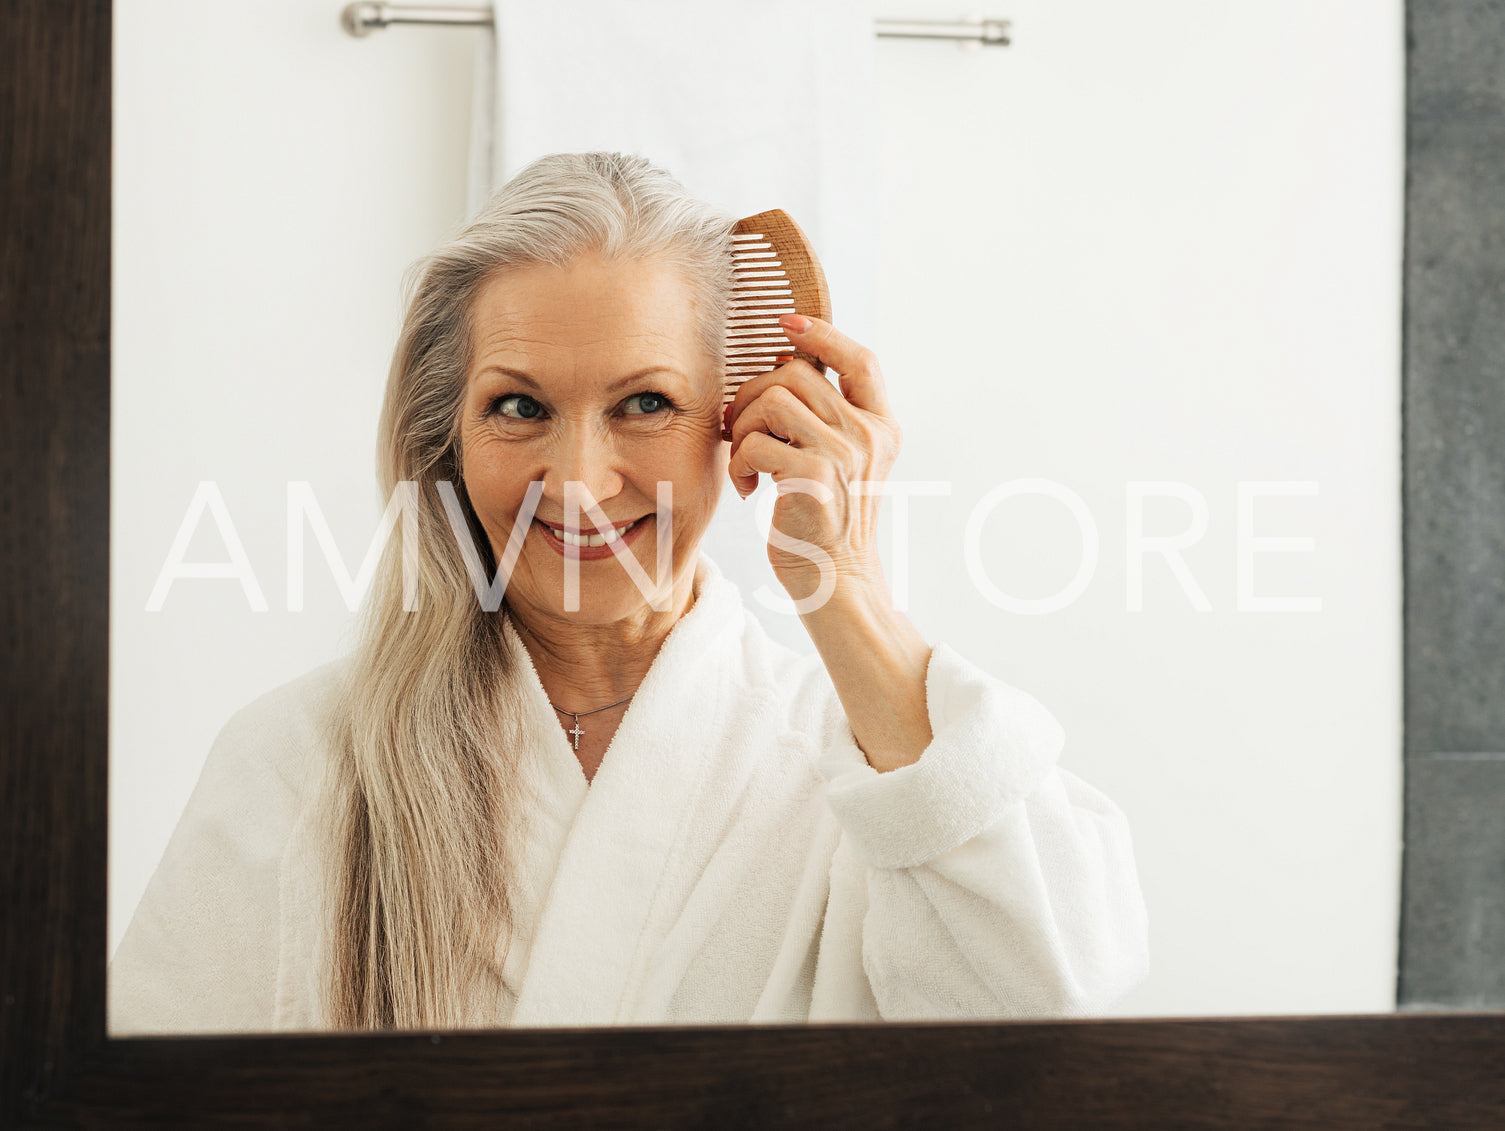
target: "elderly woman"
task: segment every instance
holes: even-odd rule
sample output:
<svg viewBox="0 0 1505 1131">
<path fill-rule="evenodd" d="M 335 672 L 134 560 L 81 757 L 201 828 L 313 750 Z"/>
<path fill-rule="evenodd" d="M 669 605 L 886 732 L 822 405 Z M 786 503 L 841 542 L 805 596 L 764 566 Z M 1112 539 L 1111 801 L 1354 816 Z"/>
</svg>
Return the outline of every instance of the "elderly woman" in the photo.
<svg viewBox="0 0 1505 1131">
<path fill-rule="evenodd" d="M 601 153 L 547 156 L 518 174 L 461 234 L 417 265 L 380 422 L 382 493 L 407 490 L 402 540 L 388 545 L 357 649 L 252 702 L 226 724 L 109 971 L 111 1032 L 958 1019 L 1062 1016 L 1097 1012 L 1144 975 L 1146 924 L 1125 819 L 1108 799 L 1055 764 L 1063 731 L 1040 703 L 925 639 L 889 601 L 874 543 L 878 497 L 848 487 L 887 476 L 900 439 L 874 355 L 818 319 L 786 317 L 789 340 L 839 373 L 839 388 L 801 360 L 747 381 L 722 411 L 731 220 L 689 197 L 669 175 L 640 159 Z M 803 658 L 771 641 L 700 545 L 727 477 L 744 497 L 765 473 L 781 486 L 769 556 L 818 652 Z"/>
</svg>

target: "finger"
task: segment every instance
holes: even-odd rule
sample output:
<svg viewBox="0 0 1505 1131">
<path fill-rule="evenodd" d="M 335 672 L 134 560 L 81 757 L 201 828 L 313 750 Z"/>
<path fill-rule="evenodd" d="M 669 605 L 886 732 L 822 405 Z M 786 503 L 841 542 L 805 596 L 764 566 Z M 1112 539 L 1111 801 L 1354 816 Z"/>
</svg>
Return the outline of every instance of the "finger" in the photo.
<svg viewBox="0 0 1505 1131">
<path fill-rule="evenodd" d="M 748 405 L 735 420 L 731 429 L 732 453 L 736 452 L 738 444 L 749 434 L 760 431 L 798 447 L 808 447 L 819 443 L 822 433 L 830 429 L 795 392 L 785 385 L 775 384 L 769 386 Z M 833 387 L 830 394 L 837 395 Z"/>
<path fill-rule="evenodd" d="M 753 436 L 767 436 L 786 446 L 790 446 L 790 433 L 802 429 L 786 420 L 793 413 L 790 405 L 776 403 L 791 395 L 780 386 L 774 386 L 777 392 L 772 395 L 766 392 L 751 403 L 738 418 L 733 430 L 728 431 L 726 438 L 732 442 L 728 465 L 734 486 L 743 498 L 758 487 L 757 472 L 732 472 L 731 467 L 743 465 L 733 463 L 744 442 Z M 776 415 L 780 419 L 776 421 L 769 418 Z"/>
<path fill-rule="evenodd" d="M 759 473 L 769 473 L 776 481 L 794 475 L 804 475 L 812 466 L 813 456 L 760 431 L 748 434 L 729 460 L 728 472 L 739 494 L 744 498 L 757 488 Z"/>
<path fill-rule="evenodd" d="M 835 427 L 841 424 L 844 413 L 851 411 L 840 391 L 829 380 L 806 361 L 793 359 L 791 355 L 781 355 L 779 368 L 755 376 L 743 382 L 734 395 L 726 416 L 733 428 L 738 417 L 754 402 L 772 388 L 783 387 L 808 406 L 812 413 L 829 425 Z"/>
<path fill-rule="evenodd" d="M 727 435 L 734 440 L 759 425 L 739 425 L 756 405 L 765 406 L 765 415 L 758 419 L 782 423 L 801 429 L 801 435 L 810 434 L 810 428 L 841 428 L 843 417 L 852 412 L 852 408 L 830 382 L 806 361 L 792 361 L 766 373 L 761 373 L 742 385 L 727 414 L 731 424 Z M 791 438 L 789 432 L 777 432 L 784 437 Z"/>
<path fill-rule="evenodd" d="M 818 358 L 839 374 L 841 392 L 848 401 L 857 407 L 886 416 L 892 416 L 885 384 L 874 353 L 835 329 L 826 321 L 796 314 L 787 314 L 780 317 L 780 323 L 790 341 L 799 349 Z"/>
</svg>

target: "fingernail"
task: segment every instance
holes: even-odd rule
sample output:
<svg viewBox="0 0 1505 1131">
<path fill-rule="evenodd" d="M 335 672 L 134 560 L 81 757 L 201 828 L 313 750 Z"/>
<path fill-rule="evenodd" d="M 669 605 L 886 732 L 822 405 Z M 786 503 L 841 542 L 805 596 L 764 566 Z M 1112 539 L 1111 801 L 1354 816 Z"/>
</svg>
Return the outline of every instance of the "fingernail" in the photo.
<svg viewBox="0 0 1505 1131">
<path fill-rule="evenodd" d="M 730 416 L 732 408 L 732 403 L 729 402 L 725 407 L 723 413 L 723 428 L 725 429 L 729 428 L 730 422 Z"/>
<path fill-rule="evenodd" d="M 802 333 L 809 329 L 812 324 L 811 320 L 803 315 L 795 314 L 780 315 L 779 322 L 785 329 Z"/>
</svg>

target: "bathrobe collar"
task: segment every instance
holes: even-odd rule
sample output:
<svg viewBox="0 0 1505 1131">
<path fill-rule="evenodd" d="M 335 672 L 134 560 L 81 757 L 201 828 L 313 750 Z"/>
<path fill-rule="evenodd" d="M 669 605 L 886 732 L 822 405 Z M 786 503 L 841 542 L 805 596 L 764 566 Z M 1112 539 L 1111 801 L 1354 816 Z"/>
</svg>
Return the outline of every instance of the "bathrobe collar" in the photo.
<svg viewBox="0 0 1505 1131">
<path fill-rule="evenodd" d="M 544 823 L 535 845 L 562 847 L 555 870 L 539 875 L 538 860 L 523 868 L 541 904 L 511 1025 L 547 1025 L 564 1016 L 586 1026 L 614 1024 L 641 956 L 638 949 L 651 916 L 658 883 L 681 840 L 725 721 L 736 681 L 727 663 L 741 645 L 745 613 L 739 589 L 702 553 L 696 563 L 693 606 L 671 629 L 629 705 L 590 784 L 509 616 L 504 631 L 538 783 L 532 816 Z"/>
</svg>

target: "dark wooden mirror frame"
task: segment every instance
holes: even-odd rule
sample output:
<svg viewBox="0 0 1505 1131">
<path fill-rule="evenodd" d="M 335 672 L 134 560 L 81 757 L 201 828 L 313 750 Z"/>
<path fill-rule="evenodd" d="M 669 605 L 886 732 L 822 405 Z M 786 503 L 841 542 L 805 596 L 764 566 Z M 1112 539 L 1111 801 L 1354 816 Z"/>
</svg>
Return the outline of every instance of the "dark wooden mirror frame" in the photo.
<svg viewBox="0 0 1505 1131">
<path fill-rule="evenodd" d="M 444 1034 L 108 1040 L 105 1031 L 110 400 L 111 6 L 108 0 L 9 0 L 0 7 L 0 135 L 4 236 L 0 257 L 0 413 L 6 490 L 0 508 L 0 566 L 5 570 L 2 843 L 0 1125 L 117 1126 L 164 1123 L 264 1125 L 477 1123 L 531 1125 L 882 1126 L 1245 1126 L 1384 1127 L 1505 1126 L 1505 1015 L 1469 1014 L 1215 1020 L 497 1031 Z M 1408 123 L 1416 120 L 1413 67 L 1417 10 L 1453 9 L 1478 32 L 1503 31 L 1500 7 L 1485 0 L 1413 0 L 1408 11 Z M 1407 397 L 1420 359 L 1411 347 L 1415 150 L 1408 128 Z M 1505 146 L 1477 155 L 1499 177 Z M 1418 551 L 1407 523 L 1407 585 Z M 1445 555 L 1450 547 L 1431 536 L 1426 552 Z"/>
</svg>

